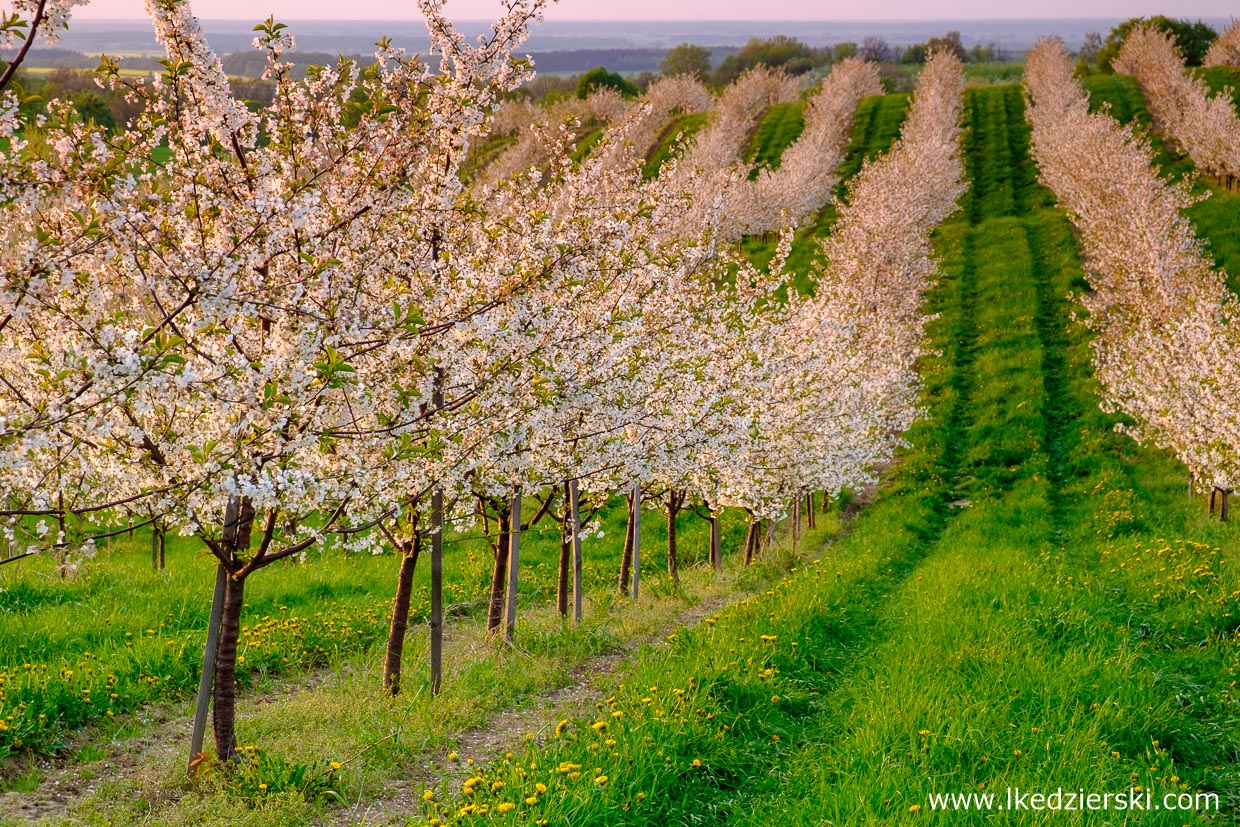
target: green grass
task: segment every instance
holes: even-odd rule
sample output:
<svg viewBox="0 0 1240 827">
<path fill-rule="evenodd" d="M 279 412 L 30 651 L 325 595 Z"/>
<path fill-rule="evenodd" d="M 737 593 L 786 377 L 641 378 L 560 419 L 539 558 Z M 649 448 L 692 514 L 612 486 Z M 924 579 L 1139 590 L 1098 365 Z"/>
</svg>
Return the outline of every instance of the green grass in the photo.
<svg viewBox="0 0 1240 827">
<path fill-rule="evenodd" d="M 93 721 L 107 721 L 151 701 L 180 699 L 196 691 L 215 566 L 193 538 L 168 537 L 167 569 L 155 572 L 150 565 L 148 534 L 139 530 L 135 539 L 114 538 L 70 580 L 59 579 L 49 558 L 33 558 L 0 569 L 0 756 L 28 751 L 55 753 L 71 732 Z M 386 639 L 397 565 L 393 556 L 352 555 L 330 550 L 268 569 L 248 580 L 239 672 L 243 685 L 258 686 L 271 678 L 358 657 L 379 657 L 377 649 Z M 448 542 L 445 557 L 445 595 L 450 618 L 484 615 L 491 568 L 491 554 L 476 530 L 464 528 Z M 559 552 L 559 530 L 549 519 L 523 537 L 520 597 L 526 608 L 554 603 Z M 596 596 L 614 589 L 624 528 L 624 509 L 614 503 L 600 515 L 601 538 L 585 542 L 585 583 Z M 707 523 L 684 511 L 678 519 L 682 566 L 703 565 L 707 546 Z M 656 516 L 643 521 L 643 578 L 658 584 L 667 525 Z M 429 617 L 428 567 L 418 566 L 410 617 L 416 625 Z M 728 514 L 725 520 L 725 541 L 734 548 L 745 530 L 740 515 Z"/>
<path fill-rule="evenodd" d="M 804 128 L 804 115 L 806 104 L 803 100 L 799 102 L 776 104 L 768 109 L 759 123 L 744 154 L 745 160 L 754 165 L 750 177 L 755 179 L 762 168 L 778 169 L 784 150 L 799 138 Z"/>
<path fill-rule="evenodd" d="M 710 112 L 683 114 L 672 119 L 662 132 L 651 151 L 643 168 L 643 176 L 648 180 L 655 177 L 664 163 L 671 157 L 681 142 L 688 141 L 709 121 Z"/>
<path fill-rule="evenodd" d="M 1184 471 L 1160 452 L 1143 449 L 1112 430 L 1113 420 L 1098 409 L 1087 335 L 1067 297 L 1084 286 L 1071 228 L 1035 182 L 1017 90 L 999 87 L 969 91 L 968 170 L 974 187 L 962 216 L 937 234 L 943 277 L 930 302 L 934 354 L 924 362 L 929 418 L 917 424 L 878 501 L 855 520 L 848 536 L 811 559 L 790 557 L 785 582 L 677 636 L 610 685 L 594 716 L 575 719 L 518 755 L 499 756 L 470 783 L 445 782 L 415 824 L 449 815 L 448 823 L 632 824 L 973 824 L 1124 823 L 1152 825 L 1231 823 L 1240 800 L 1240 707 L 1235 688 L 1240 675 L 1240 569 L 1234 529 L 1211 522 L 1184 496 Z M 1121 793 L 1138 784 L 1156 792 L 1217 793 L 1222 813 L 1160 812 L 1129 814 L 930 812 L 930 793 L 1023 790 Z M 518 816 L 498 814 L 505 800 Z"/>
</svg>

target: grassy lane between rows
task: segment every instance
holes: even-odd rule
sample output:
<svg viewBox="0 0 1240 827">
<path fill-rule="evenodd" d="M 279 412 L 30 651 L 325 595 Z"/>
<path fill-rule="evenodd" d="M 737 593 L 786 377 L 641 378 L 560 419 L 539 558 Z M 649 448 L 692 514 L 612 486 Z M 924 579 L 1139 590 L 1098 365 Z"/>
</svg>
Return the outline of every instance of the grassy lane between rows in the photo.
<svg viewBox="0 0 1240 827">
<path fill-rule="evenodd" d="M 682 633 L 633 666 L 589 719 L 566 721 L 540 740 L 430 791 L 413 823 L 632 824 L 996 824 L 1233 824 L 1239 804 L 1240 569 L 1234 529 L 1211 522 L 1184 495 L 1184 473 L 1163 454 L 1134 445 L 1098 410 L 1085 330 L 1073 321 L 1068 295 L 1084 286 L 1070 227 L 1034 182 L 1018 90 L 999 87 L 970 91 L 968 165 L 975 188 L 964 218 L 939 232 L 943 278 L 930 306 L 941 314 L 931 329 L 937 355 L 925 361 L 929 417 L 914 427 L 909 448 L 877 503 L 855 520 L 849 536 L 807 561 L 790 557 L 788 578 L 776 588 Z M 1029 807 L 1030 793 L 1109 794 L 1107 812 L 1049 812 Z M 996 796 L 959 800 L 945 813 L 932 795 Z M 1183 810 L 1160 809 L 1168 793 Z"/>
</svg>

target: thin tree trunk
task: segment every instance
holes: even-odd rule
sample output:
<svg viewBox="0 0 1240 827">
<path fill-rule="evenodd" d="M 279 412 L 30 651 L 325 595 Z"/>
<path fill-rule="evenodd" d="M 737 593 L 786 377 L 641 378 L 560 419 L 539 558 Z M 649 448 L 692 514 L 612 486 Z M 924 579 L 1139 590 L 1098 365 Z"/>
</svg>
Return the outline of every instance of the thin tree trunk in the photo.
<svg viewBox="0 0 1240 827">
<path fill-rule="evenodd" d="M 807 527 L 810 531 L 816 529 L 816 514 L 814 504 L 814 494 L 811 492 L 806 495 L 806 507 Z"/>
<path fill-rule="evenodd" d="M 573 583 L 574 623 L 580 623 L 583 615 L 583 563 L 582 554 L 578 483 L 575 479 L 570 482 L 569 495 L 569 507 L 571 511 L 573 554 Z"/>
<path fill-rule="evenodd" d="M 561 522 L 561 539 L 557 586 L 557 611 L 562 618 L 567 617 L 569 606 L 570 572 L 572 561 L 573 536 L 571 499 L 572 499 L 571 483 L 565 481 L 564 488 L 564 510 Z"/>
<path fill-rule="evenodd" d="M 203 744 L 211 694 L 214 683 L 216 657 L 228 575 L 227 569 L 221 562 L 217 567 L 217 574 L 211 612 L 209 619 L 194 720 L 191 738 L 190 761 L 189 768 L 191 775 L 196 769 L 203 751 Z"/>
<path fill-rule="evenodd" d="M 1209 515 L 1214 516 L 1216 508 L 1216 497 L 1219 489 L 1216 487 L 1212 487 L 1209 499 Z"/>
<path fill-rule="evenodd" d="M 1223 489 L 1221 493 L 1220 520 L 1227 523 L 1229 516 L 1229 498 L 1231 491 L 1227 489 Z"/>
<path fill-rule="evenodd" d="M 393 696 L 399 694 L 402 668 L 403 648 L 408 625 L 413 580 L 421 547 L 421 536 L 415 527 L 413 539 L 404 543 L 401 559 L 387 645 L 383 676 L 383 686 L 387 693 Z"/>
<path fill-rule="evenodd" d="M 244 604 L 244 590 L 246 575 L 239 572 L 230 571 L 226 581 L 218 644 L 215 655 L 215 669 L 212 713 L 216 755 L 223 764 L 231 761 L 236 753 L 235 719 L 236 705 L 236 665 L 241 616 Z M 222 545 L 229 559 L 230 567 L 236 564 L 238 553 L 249 550 L 255 511 L 249 498 L 242 498 L 229 503 Z"/>
<path fill-rule="evenodd" d="M 800 534 L 800 523 L 801 519 L 800 508 L 800 498 L 799 496 L 794 499 L 791 518 L 792 522 L 792 539 L 794 553 L 797 549 L 799 544 Z"/>
<path fill-rule="evenodd" d="M 216 656 L 215 681 L 213 696 L 213 728 L 217 758 L 222 763 L 227 763 L 235 758 L 236 750 L 235 719 L 236 695 L 236 661 L 244 597 L 245 577 L 232 574 L 227 579 L 218 646 Z"/>
<path fill-rule="evenodd" d="M 626 531 L 619 576 L 618 587 L 619 593 L 623 596 L 627 596 L 629 591 L 633 558 L 633 520 L 632 493 L 625 494 L 627 509 Z"/>
<path fill-rule="evenodd" d="M 710 521 L 710 555 L 713 568 L 717 572 L 722 571 L 722 561 L 721 546 L 722 542 L 721 533 L 721 522 L 718 514 L 712 514 Z"/>
<path fill-rule="evenodd" d="M 633 495 L 632 518 L 632 598 L 635 602 L 639 596 L 640 570 L 641 563 L 640 546 L 641 490 L 640 484 L 635 484 Z"/>
<path fill-rule="evenodd" d="M 684 498 L 674 490 L 669 490 L 667 530 L 668 534 L 667 561 L 669 576 L 674 584 L 679 584 L 678 567 L 677 536 L 677 517 Z"/>
<path fill-rule="evenodd" d="M 521 514 L 522 496 L 519 487 L 512 497 L 510 509 L 510 531 L 507 568 L 508 572 L 505 605 L 505 619 L 504 640 L 511 645 L 514 641 L 517 610 L 519 565 L 519 553 L 521 534 Z"/>
<path fill-rule="evenodd" d="M 830 507 L 830 498 L 827 493 L 824 491 L 821 498 L 821 514 L 826 515 L 829 513 Z"/>
<path fill-rule="evenodd" d="M 430 679 L 432 695 L 436 695 L 441 691 L 442 680 L 443 631 L 444 627 L 443 590 L 443 544 L 444 510 L 442 489 L 436 488 L 432 494 L 431 507 L 432 511 L 431 538 L 431 581 L 430 656 Z"/>
<path fill-rule="evenodd" d="M 503 620 L 505 590 L 507 578 L 510 535 L 510 514 L 508 504 L 504 503 L 499 506 L 498 513 L 499 526 L 495 544 L 493 548 L 493 568 L 487 624 L 488 635 L 494 635 L 498 633 Z"/>
<path fill-rule="evenodd" d="M 760 537 L 760 520 L 751 520 L 747 533 L 744 563 L 747 566 L 751 564 L 755 557 Z"/>
</svg>

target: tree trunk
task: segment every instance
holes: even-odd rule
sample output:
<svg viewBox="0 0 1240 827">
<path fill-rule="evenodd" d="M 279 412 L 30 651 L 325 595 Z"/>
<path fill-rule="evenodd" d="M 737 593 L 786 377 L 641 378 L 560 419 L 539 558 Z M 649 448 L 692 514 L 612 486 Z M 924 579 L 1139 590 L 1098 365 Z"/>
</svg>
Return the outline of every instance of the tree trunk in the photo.
<svg viewBox="0 0 1240 827">
<path fill-rule="evenodd" d="M 224 605 L 221 621 L 219 641 L 217 649 L 213 701 L 213 729 L 217 759 L 225 764 L 233 760 L 236 754 L 235 716 L 236 698 L 236 661 L 244 594 L 245 576 L 229 575 L 226 585 Z"/>
<path fill-rule="evenodd" d="M 640 484 L 635 484 L 634 488 L 631 514 L 632 530 L 632 598 L 635 602 L 639 596 L 640 572 L 641 560 L 640 547 L 641 489 Z"/>
<path fill-rule="evenodd" d="M 626 532 L 622 556 L 618 585 L 619 593 L 623 596 L 628 595 L 633 561 L 633 522 L 632 493 L 626 494 L 627 513 Z"/>
<path fill-rule="evenodd" d="M 400 688 L 403 648 L 408 625 L 413 579 L 421 547 L 421 537 L 416 528 L 412 541 L 407 541 L 402 549 L 401 561 L 389 632 L 383 676 L 383 686 L 387 693 L 393 696 L 399 694 Z"/>
<path fill-rule="evenodd" d="M 747 566 L 751 564 L 755 557 L 760 539 L 760 532 L 761 520 L 751 519 L 746 538 L 746 545 L 744 563 Z"/>
<path fill-rule="evenodd" d="M 792 506 L 791 522 L 793 550 L 796 551 L 799 545 L 801 516 L 800 511 L 800 498 L 799 496 L 794 499 Z"/>
<path fill-rule="evenodd" d="M 230 569 L 238 565 L 238 553 L 249 550 L 255 513 L 252 503 L 247 497 L 230 502 L 225 521 L 225 529 L 221 545 L 229 559 L 229 575 L 226 581 L 218 644 L 215 657 L 215 674 L 212 701 L 213 730 L 217 757 L 222 764 L 233 760 L 236 754 L 235 715 L 236 711 L 236 675 L 237 653 L 244 599 L 245 574 Z"/>
<path fill-rule="evenodd" d="M 510 646 L 514 641 L 518 595 L 519 553 L 521 534 L 521 514 L 522 496 L 519 487 L 512 497 L 510 509 L 510 529 L 507 567 L 508 571 L 505 604 L 505 616 L 504 639 Z"/>
<path fill-rule="evenodd" d="M 493 550 L 494 561 L 487 621 L 487 633 L 492 636 L 497 634 L 503 621 L 505 588 L 507 579 L 510 535 L 510 514 L 507 502 L 498 506 L 498 519 L 499 527 Z"/>
<path fill-rule="evenodd" d="M 191 775 L 196 771 L 201 761 L 206 722 L 211 694 L 214 684 L 216 656 L 228 577 L 228 570 L 221 562 L 217 567 L 217 574 L 211 611 L 208 626 L 191 739 L 189 771 Z"/>
<path fill-rule="evenodd" d="M 807 527 L 810 531 L 816 529 L 816 514 L 814 506 L 814 494 L 811 492 L 806 495 L 806 505 Z"/>
<path fill-rule="evenodd" d="M 569 490 L 569 507 L 571 511 L 571 515 L 573 554 L 573 585 L 574 623 L 580 623 L 583 615 L 583 563 L 582 556 L 578 484 L 576 480 L 571 480 Z"/>
<path fill-rule="evenodd" d="M 431 585 L 430 652 L 430 679 L 432 695 L 437 695 L 441 691 L 444 617 L 443 604 L 443 542 L 444 510 L 442 489 L 436 488 L 432 494 L 431 507 L 432 511 L 431 538 Z"/>
<path fill-rule="evenodd" d="M 1224 522 L 1228 522 L 1229 512 L 1229 496 L 1231 491 L 1227 489 L 1223 489 L 1221 493 L 1220 520 Z"/>
<path fill-rule="evenodd" d="M 667 526 L 668 538 L 667 555 L 668 574 L 674 584 L 679 585 L 677 542 L 677 516 L 682 505 L 684 497 L 673 490 L 669 490 L 668 498 L 668 519 Z"/>
<path fill-rule="evenodd" d="M 710 521 L 710 555 L 713 568 L 717 572 L 721 571 L 722 567 L 721 544 L 721 522 L 718 514 L 712 514 Z"/>
<path fill-rule="evenodd" d="M 1216 508 L 1216 497 L 1219 489 L 1216 487 L 1212 487 L 1209 498 L 1209 515 L 1214 516 Z"/>
<path fill-rule="evenodd" d="M 573 542 L 572 507 L 571 501 L 572 497 L 571 483 L 567 482 L 564 485 L 564 510 L 561 522 L 561 539 L 557 586 L 557 611 L 562 618 L 567 617 L 569 605 L 570 571 L 572 563 L 572 546 Z"/>
</svg>

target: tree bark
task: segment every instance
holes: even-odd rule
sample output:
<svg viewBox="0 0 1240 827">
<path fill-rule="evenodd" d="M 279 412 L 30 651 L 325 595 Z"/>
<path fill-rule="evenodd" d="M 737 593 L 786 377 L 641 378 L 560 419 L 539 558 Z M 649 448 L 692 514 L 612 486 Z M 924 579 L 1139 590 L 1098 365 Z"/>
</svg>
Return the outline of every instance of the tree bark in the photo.
<svg viewBox="0 0 1240 827">
<path fill-rule="evenodd" d="M 223 764 L 232 761 L 236 755 L 235 715 L 236 699 L 236 662 L 244 595 L 245 575 L 231 574 L 227 580 L 217 653 L 213 697 L 213 729 L 217 759 Z"/>
<path fill-rule="evenodd" d="M 510 646 L 514 642 L 518 595 L 519 553 L 521 534 L 521 516 L 522 496 L 519 488 L 514 492 L 509 510 L 510 516 L 510 528 L 507 569 L 507 584 L 505 600 L 505 614 L 504 639 Z"/>
<path fill-rule="evenodd" d="M 404 542 L 401 559 L 387 645 L 383 676 L 383 687 L 388 694 L 396 696 L 400 690 L 403 650 L 408 624 L 413 580 L 421 548 L 421 536 L 415 528 L 413 540 Z"/>
<path fill-rule="evenodd" d="M 504 600 L 508 569 L 508 561 L 511 524 L 508 503 L 501 503 L 498 507 L 498 522 L 499 526 L 495 543 L 492 548 L 494 561 L 487 621 L 487 631 L 490 636 L 497 634 L 504 619 Z"/>
<path fill-rule="evenodd" d="M 679 584 L 677 539 L 677 518 L 685 497 L 673 489 L 668 492 L 668 520 L 667 524 L 668 540 L 667 555 L 668 574 L 674 584 Z"/>
<path fill-rule="evenodd" d="M 255 513 L 252 503 L 247 497 L 230 502 L 226 518 L 222 547 L 228 559 L 226 566 L 229 572 L 225 585 L 224 603 L 220 623 L 219 640 L 215 656 L 215 673 L 212 700 L 213 731 L 217 758 L 223 763 L 233 760 L 236 754 L 235 722 L 237 649 L 240 631 L 240 621 L 244 603 L 245 570 L 238 567 L 238 552 L 249 550 Z"/>
<path fill-rule="evenodd" d="M 431 507 L 432 511 L 431 538 L 431 608 L 430 631 L 430 679 L 432 695 L 437 695 L 441 691 L 444 617 L 443 604 L 443 542 L 444 510 L 442 489 L 436 488 L 432 494 Z"/>
<path fill-rule="evenodd" d="M 641 489 L 640 484 L 635 484 L 633 491 L 633 496 L 631 513 L 632 531 L 632 598 L 635 602 L 639 598 L 641 555 L 640 530 Z"/>
<path fill-rule="evenodd" d="M 1231 491 L 1227 489 L 1223 489 L 1221 495 L 1220 518 L 1222 522 L 1227 522 L 1229 517 L 1229 496 Z"/>
<path fill-rule="evenodd" d="M 793 550 L 796 551 L 799 544 L 801 523 L 800 504 L 800 496 L 793 499 L 791 521 Z"/>
<path fill-rule="evenodd" d="M 814 504 L 814 494 L 811 492 L 806 495 L 806 506 L 807 528 L 811 530 L 816 529 L 816 516 Z"/>
<path fill-rule="evenodd" d="M 569 490 L 569 506 L 571 513 L 573 556 L 573 585 L 574 623 L 580 623 L 583 615 L 583 564 L 581 544 L 581 535 L 578 484 L 576 480 L 571 480 Z"/>
<path fill-rule="evenodd" d="M 561 521 L 561 538 L 557 586 L 557 611 L 562 618 L 567 617 L 569 605 L 570 571 L 572 563 L 572 546 L 573 538 L 572 515 L 572 494 L 570 482 L 564 482 L 564 509 Z"/>
<path fill-rule="evenodd" d="M 619 593 L 623 596 L 628 596 L 633 560 L 633 518 L 632 493 L 627 493 L 626 498 L 627 512 L 626 531 L 619 576 L 618 587 Z"/>
<path fill-rule="evenodd" d="M 721 522 L 718 514 L 712 514 L 710 521 L 710 555 L 713 568 L 717 572 L 721 571 L 722 567 L 721 530 Z"/>
<path fill-rule="evenodd" d="M 755 557 L 760 539 L 760 532 L 761 520 L 751 519 L 746 538 L 746 545 L 744 563 L 747 566 L 751 564 Z"/>
</svg>

